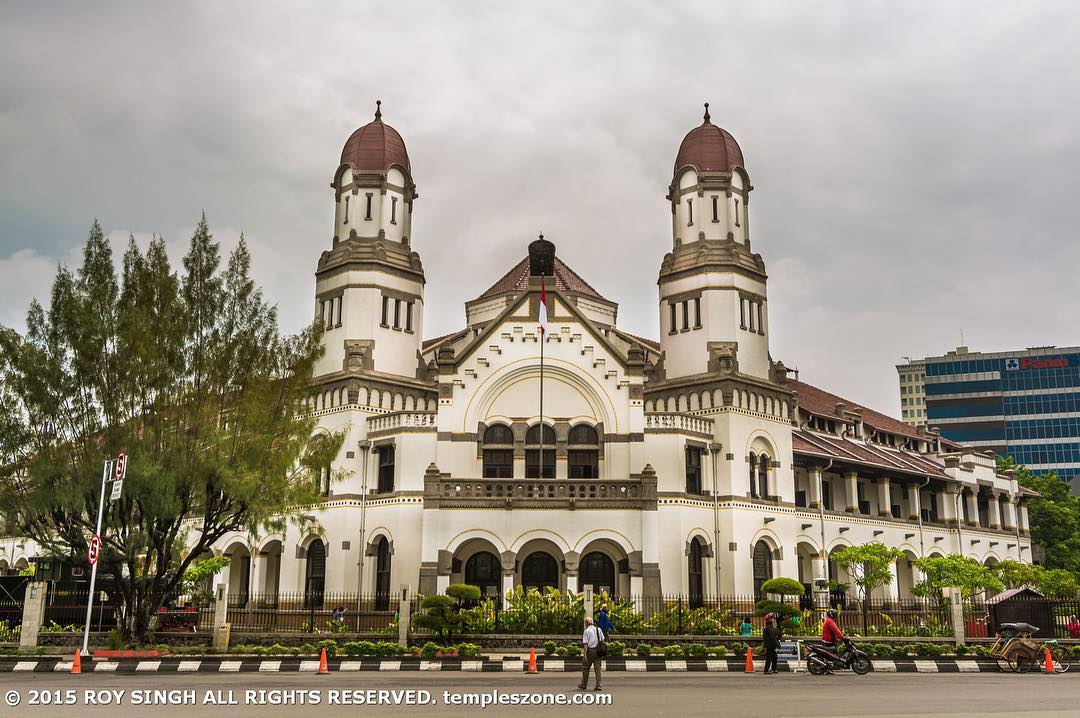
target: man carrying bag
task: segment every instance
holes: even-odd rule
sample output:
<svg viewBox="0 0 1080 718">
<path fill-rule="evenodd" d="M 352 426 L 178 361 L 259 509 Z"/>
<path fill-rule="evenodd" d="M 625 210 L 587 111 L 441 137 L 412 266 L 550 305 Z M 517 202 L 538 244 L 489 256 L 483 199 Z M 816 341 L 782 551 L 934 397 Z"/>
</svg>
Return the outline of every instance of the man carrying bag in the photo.
<svg viewBox="0 0 1080 718">
<path fill-rule="evenodd" d="M 595 685 L 594 690 L 601 690 L 601 659 L 606 653 L 606 637 L 593 623 L 593 619 L 588 615 L 584 619 L 584 629 L 582 641 L 583 646 L 582 669 L 582 677 L 578 687 L 579 690 L 586 690 L 590 668 L 595 666 Z"/>
</svg>

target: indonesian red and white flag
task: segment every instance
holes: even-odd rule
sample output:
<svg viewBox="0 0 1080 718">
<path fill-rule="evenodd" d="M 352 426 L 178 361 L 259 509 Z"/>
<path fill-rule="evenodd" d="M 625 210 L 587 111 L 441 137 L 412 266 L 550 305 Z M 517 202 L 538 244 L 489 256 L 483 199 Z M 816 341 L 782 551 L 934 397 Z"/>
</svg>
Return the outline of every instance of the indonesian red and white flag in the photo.
<svg viewBox="0 0 1080 718">
<path fill-rule="evenodd" d="M 539 320 L 541 333 L 546 335 L 548 319 L 546 293 L 546 289 L 542 283 L 539 310 Z"/>
</svg>

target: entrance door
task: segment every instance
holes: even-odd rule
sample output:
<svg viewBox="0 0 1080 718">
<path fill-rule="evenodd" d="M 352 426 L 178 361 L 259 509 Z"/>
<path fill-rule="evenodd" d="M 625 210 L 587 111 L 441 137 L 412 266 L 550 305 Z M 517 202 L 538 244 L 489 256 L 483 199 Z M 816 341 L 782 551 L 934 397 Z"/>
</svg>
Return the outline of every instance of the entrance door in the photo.
<svg viewBox="0 0 1080 718">
<path fill-rule="evenodd" d="M 579 584 L 581 589 L 591 585 L 595 594 L 605 593 L 609 596 L 615 596 L 615 565 L 611 558 L 600 552 L 590 552 L 584 556 L 580 563 L 579 574 Z"/>
<path fill-rule="evenodd" d="M 491 597 L 498 596 L 500 591 L 500 572 L 501 566 L 499 558 L 489 552 L 483 551 L 472 555 L 466 562 L 464 576 L 465 583 L 479 588 L 482 597 Z"/>
<path fill-rule="evenodd" d="M 550 554 L 541 551 L 533 553 L 526 557 L 522 565 L 522 584 L 526 590 L 534 588 L 543 593 L 547 587 L 559 588 L 559 566 L 555 558 Z"/>
</svg>

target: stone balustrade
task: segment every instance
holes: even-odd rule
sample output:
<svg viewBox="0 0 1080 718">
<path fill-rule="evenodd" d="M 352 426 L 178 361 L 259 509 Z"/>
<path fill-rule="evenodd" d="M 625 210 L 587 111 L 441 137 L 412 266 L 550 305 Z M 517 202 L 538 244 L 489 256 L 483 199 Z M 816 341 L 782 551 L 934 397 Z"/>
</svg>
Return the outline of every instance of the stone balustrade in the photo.
<svg viewBox="0 0 1080 718">
<path fill-rule="evenodd" d="M 669 432 L 692 433 L 711 437 L 713 433 L 713 419 L 679 413 L 645 413 L 645 431 L 661 433 Z"/>
<path fill-rule="evenodd" d="M 544 479 L 456 478 L 430 469 L 425 476 L 424 508 L 580 508 L 655 509 L 657 501 L 656 475 L 651 469 L 624 479 L 607 480 L 599 479 Z"/>
<path fill-rule="evenodd" d="M 436 431 L 437 425 L 437 412 L 400 411 L 367 418 L 368 435 L 391 433 L 403 430 Z"/>
</svg>

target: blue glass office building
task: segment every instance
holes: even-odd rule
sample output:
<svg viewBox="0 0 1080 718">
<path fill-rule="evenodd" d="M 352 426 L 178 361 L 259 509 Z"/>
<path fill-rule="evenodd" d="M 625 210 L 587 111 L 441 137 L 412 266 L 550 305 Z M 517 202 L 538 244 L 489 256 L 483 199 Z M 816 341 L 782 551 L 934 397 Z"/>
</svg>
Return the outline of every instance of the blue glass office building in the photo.
<svg viewBox="0 0 1080 718">
<path fill-rule="evenodd" d="M 1073 492 L 1080 493 L 1080 405 L 1080 348 L 1040 347 L 1017 352 L 971 353 L 961 349 L 946 355 L 925 358 L 925 388 L 927 424 L 940 427 L 943 436 L 957 442 L 994 450 L 1003 455 L 1010 455 L 1033 471 L 1041 473 L 1053 471 L 1073 484 Z"/>
</svg>

